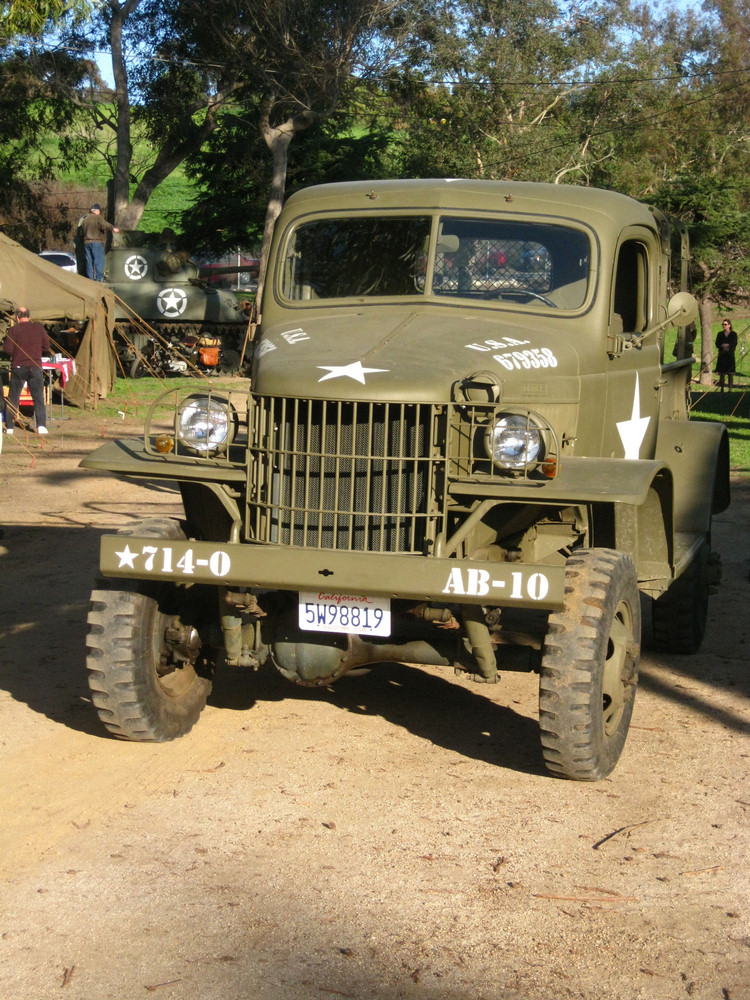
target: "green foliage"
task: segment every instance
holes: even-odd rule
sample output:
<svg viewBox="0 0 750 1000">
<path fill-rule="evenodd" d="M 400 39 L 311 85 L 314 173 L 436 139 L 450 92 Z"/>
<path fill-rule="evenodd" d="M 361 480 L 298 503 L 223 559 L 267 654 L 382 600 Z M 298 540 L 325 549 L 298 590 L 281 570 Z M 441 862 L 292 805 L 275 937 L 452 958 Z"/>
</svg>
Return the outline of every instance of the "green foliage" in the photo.
<svg viewBox="0 0 750 1000">
<path fill-rule="evenodd" d="M 428 6 L 429 22 L 405 56 L 397 74 L 389 76 L 389 93 L 402 112 L 401 157 L 405 174 L 551 180 L 577 160 L 581 146 L 586 144 L 588 130 L 575 114 L 574 97 L 583 91 L 596 66 L 604 63 L 622 12 L 621 3 L 607 0 L 590 0 L 574 7 L 545 0 L 468 0 L 446 7 L 439 3 Z"/>
<path fill-rule="evenodd" d="M 750 284 L 750 217 L 748 213 L 750 202 L 735 180 L 724 173 L 718 175 L 697 171 L 686 171 L 660 187 L 658 194 L 660 205 L 687 223 L 690 234 L 693 257 L 692 278 L 696 295 L 727 305 L 746 297 Z"/>
<path fill-rule="evenodd" d="M 30 247 L 37 248 L 44 245 L 47 233 L 54 239 L 63 239 L 68 225 L 64 206 L 47 196 L 51 181 L 83 155 L 80 146 L 70 139 L 70 132 L 78 113 L 74 105 L 52 95 L 48 82 L 52 76 L 70 81 L 79 79 L 81 70 L 77 62 L 64 55 L 55 60 L 16 48 L 0 50 L 0 181 L 0 223 L 11 237 Z"/>
<path fill-rule="evenodd" d="M 180 227 L 188 244 L 217 255 L 237 247 L 247 247 L 259 243 L 262 236 L 269 191 L 267 153 L 257 124 L 258 110 L 247 105 L 242 114 L 227 114 L 222 117 L 221 125 L 199 153 L 187 160 L 187 173 L 196 183 L 194 204 L 182 214 Z M 382 154 L 393 139 L 390 127 L 372 123 L 368 129 L 352 127 L 359 105 L 353 104 L 344 108 L 340 115 L 321 122 L 318 127 L 303 131 L 290 146 L 286 188 L 287 195 L 312 184 L 345 180 L 371 179 L 383 175 Z"/>
<path fill-rule="evenodd" d="M 0 39 L 7 39 L 22 35 L 38 35 L 49 25 L 72 13 L 80 15 L 85 12 L 87 5 L 85 0 L 11 0 L 0 5 Z"/>
</svg>

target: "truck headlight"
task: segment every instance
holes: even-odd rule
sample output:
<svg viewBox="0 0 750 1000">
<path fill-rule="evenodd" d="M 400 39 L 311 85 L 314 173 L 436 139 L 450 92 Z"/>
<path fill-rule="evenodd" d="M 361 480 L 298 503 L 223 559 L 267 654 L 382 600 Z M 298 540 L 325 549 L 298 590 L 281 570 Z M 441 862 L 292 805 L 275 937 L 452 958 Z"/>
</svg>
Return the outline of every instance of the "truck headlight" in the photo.
<svg viewBox="0 0 750 1000">
<path fill-rule="evenodd" d="M 509 470 L 519 470 L 535 464 L 543 458 L 544 450 L 544 442 L 542 429 L 529 414 L 501 414 L 487 430 L 485 436 L 485 445 L 487 452 L 493 463 L 501 468 Z"/>
<path fill-rule="evenodd" d="M 230 412 L 230 403 L 226 400 L 218 397 L 202 396 L 193 396 L 184 402 L 177 411 L 176 424 L 176 435 L 181 444 L 192 451 L 204 454 L 208 454 L 226 449 L 231 442 L 233 436 L 235 423 Z"/>
</svg>

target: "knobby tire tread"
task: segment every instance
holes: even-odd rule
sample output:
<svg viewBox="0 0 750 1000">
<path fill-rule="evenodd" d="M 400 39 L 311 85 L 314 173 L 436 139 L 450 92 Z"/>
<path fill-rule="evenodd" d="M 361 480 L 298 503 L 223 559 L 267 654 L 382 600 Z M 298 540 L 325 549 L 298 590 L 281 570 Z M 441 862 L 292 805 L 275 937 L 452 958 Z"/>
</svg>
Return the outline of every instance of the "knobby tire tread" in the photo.
<svg viewBox="0 0 750 1000">
<path fill-rule="evenodd" d="M 109 732 L 122 739 L 150 742 L 168 741 L 187 733 L 198 719 L 211 689 L 211 680 L 196 674 L 177 697 L 166 693 L 157 680 L 156 661 L 161 615 L 156 601 L 144 593 L 96 589 L 91 595 L 87 639 L 87 667 L 92 699 L 102 722 Z"/>
<path fill-rule="evenodd" d="M 632 617 L 636 644 L 640 639 L 640 606 L 634 569 L 628 557 L 614 550 L 592 549 L 570 557 L 566 568 L 565 609 L 551 614 L 544 646 L 540 682 L 540 726 L 543 754 L 548 768 L 553 774 L 578 780 L 599 780 L 611 772 L 622 752 L 633 706 L 634 685 L 616 732 L 609 737 L 603 731 L 601 699 L 603 660 L 606 655 L 610 628 L 621 599 L 626 601 Z"/>
</svg>

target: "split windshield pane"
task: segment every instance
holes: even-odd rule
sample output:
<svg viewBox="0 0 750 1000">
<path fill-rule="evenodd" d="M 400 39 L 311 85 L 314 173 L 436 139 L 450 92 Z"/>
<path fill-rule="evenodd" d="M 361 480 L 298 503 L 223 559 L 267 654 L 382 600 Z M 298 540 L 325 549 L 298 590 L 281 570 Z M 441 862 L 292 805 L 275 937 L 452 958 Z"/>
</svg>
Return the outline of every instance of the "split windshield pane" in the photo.
<svg viewBox="0 0 750 1000">
<path fill-rule="evenodd" d="M 372 217 L 317 220 L 298 227 L 292 236 L 286 260 L 282 294 L 288 299 L 337 299 L 351 297 L 394 297 L 430 294 L 457 298 L 539 305 L 551 308 L 576 309 L 585 301 L 590 265 L 589 237 L 583 232 L 572 227 L 525 221 L 487 220 L 453 217 L 440 218 L 429 289 L 426 285 L 432 219 L 428 217 Z"/>
</svg>

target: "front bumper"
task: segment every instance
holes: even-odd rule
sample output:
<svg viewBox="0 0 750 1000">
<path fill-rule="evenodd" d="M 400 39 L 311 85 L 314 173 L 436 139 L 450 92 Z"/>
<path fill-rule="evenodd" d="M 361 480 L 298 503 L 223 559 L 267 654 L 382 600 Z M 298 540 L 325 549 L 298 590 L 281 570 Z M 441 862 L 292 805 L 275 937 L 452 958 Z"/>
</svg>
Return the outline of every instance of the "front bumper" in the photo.
<svg viewBox="0 0 750 1000">
<path fill-rule="evenodd" d="M 139 580 L 169 580 L 183 584 L 197 583 L 268 590 L 312 591 L 368 595 L 428 602 L 477 604 L 555 610 L 563 608 L 565 567 L 476 561 L 422 556 L 279 547 L 271 545 L 162 540 L 158 538 L 104 535 L 101 541 L 100 567 L 103 576 Z"/>
</svg>

